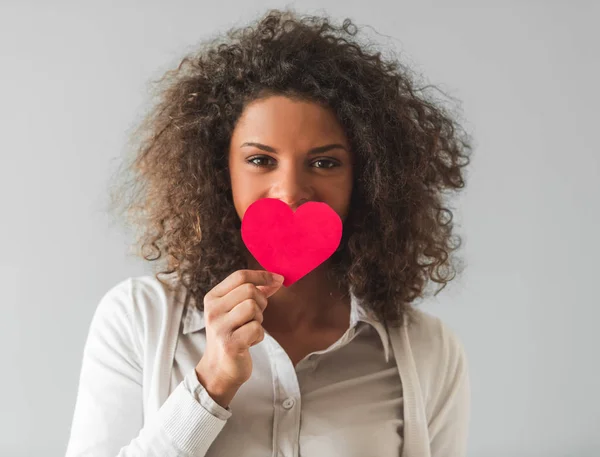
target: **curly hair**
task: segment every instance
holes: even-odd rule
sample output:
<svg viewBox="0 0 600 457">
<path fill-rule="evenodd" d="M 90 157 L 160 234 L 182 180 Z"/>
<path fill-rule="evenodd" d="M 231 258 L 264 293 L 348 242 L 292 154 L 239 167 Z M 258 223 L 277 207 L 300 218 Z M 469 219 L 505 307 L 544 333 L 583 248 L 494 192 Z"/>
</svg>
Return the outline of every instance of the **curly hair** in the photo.
<svg viewBox="0 0 600 457">
<path fill-rule="evenodd" d="M 299 16 L 295 11 L 270 9 L 251 26 L 230 30 L 202 45 L 152 84 L 158 99 L 131 134 L 132 155 L 111 194 L 113 209 L 121 206 L 132 224 L 141 230 L 135 245 L 146 261 L 162 260 L 163 269 L 154 275 L 174 274 L 192 295 L 199 309 L 203 309 L 203 296 L 233 271 L 247 268 L 240 231 L 241 223 L 234 208 L 227 158 L 232 131 L 245 106 L 255 100 L 276 94 L 330 106 L 343 128 L 356 159 L 349 213 L 344 225 L 341 248 L 332 255 L 331 279 L 363 300 L 363 304 L 387 325 L 400 325 L 410 314 L 412 301 L 423 296 L 429 279 L 443 287 L 457 275 L 452 253 L 462 244 L 459 236 L 453 235 L 453 214 L 444 197 L 446 191 L 464 188 L 464 170 L 472 149 L 468 137 L 454 116 L 417 89 L 413 73 L 396 59 L 383 59 L 381 52 L 353 39 L 359 29 L 347 18 L 340 27 L 325 16 Z"/>
</svg>

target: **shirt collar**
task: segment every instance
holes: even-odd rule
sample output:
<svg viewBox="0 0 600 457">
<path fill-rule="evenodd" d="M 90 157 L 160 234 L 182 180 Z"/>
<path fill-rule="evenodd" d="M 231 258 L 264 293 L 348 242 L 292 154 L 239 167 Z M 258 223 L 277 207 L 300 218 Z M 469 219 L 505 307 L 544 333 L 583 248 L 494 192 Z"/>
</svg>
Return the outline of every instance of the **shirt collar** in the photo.
<svg viewBox="0 0 600 457">
<path fill-rule="evenodd" d="M 365 323 L 371 325 L 377 332 L 381 339 L 385 354 L 385 358 L 389 363 L 390 349 L 390 342 L 389 335 L 383 324 L 371 310 L 362 306 L 361 300 L 356 297 L 351 289 L 350 295 L 351 297 L 350 328 L 357 328 L 359 322 Z M 183 318 L 183 335 L 201 330 L 205 327 L 205 323 L 203 314 L 195 305 L 194 297 L 188 293 L 187 297 L 189 301 L 186 307 Z"/>
</svg>

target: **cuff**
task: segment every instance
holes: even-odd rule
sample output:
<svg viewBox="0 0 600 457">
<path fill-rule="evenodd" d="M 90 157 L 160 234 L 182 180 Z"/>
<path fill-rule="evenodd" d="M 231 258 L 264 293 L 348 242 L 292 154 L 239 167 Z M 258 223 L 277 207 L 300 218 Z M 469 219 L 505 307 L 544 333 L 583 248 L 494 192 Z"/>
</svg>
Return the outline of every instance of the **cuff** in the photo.
<svg viewBox="0 0 600 457">
<path fill-rule="evenodd" d="M 203 407 L 212 414 L 220 419 L 225 421 L 231 417 L 232 413 L 230 407 L 224 408 L 212 399 L 204 387 L 199 381 L 194 367 L 185 377 L 183 382 L 186 388 Z"/>
<path fill-rule="evenodd" d="M 163 428 L 176 446 L 182 451 L 191 455 L 204 455 L 223 428 L 227 421 L 213 414 L 193 397 L 182 381 L 176 388 L 161 407 L 158 413 L 158 417 Z"/>
</svg>

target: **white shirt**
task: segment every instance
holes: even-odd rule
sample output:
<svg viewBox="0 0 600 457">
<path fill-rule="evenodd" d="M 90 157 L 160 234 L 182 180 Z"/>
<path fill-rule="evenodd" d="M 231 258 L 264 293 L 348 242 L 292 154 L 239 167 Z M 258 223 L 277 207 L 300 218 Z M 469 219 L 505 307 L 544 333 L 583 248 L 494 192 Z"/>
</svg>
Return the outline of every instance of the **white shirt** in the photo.
<svg viewBox="0 0 600 457">
<path fill-rule="evenodd" d="M 372 455 L 387 457 L 399 457 L 401 450 L 403 401 L 399 373 L 394 359 L 390 359 L 390 343 L 385 327 L 370 315 L 369 316 L 354 298 L 351 302 L 350 325 L 344 335 L 327 349 L 309 354 L 294 367 L 289 357 L 277 341 L 266 332 L 264 341 L 250 348 L 253 362 L 252 376 L 239 390 L 229 406 L 230 411 L 224 409 L 206 395 L 197 397 L 201 404 L 227 422 L 208 450 L 206 456 L 278 456 L 282 457 L 313 456 L 346 457 Z M 202 356 L 206 341 L 204 322 L 196 307 L 188 306 L 184 313 L 183 332 L 176 350 L 170 385 L 175 386 L 185 379 L 189 391 L 203 390 L 195 375 L 194 368 Z"/>
<path fill-rule="evenodd" d="M 252 378 L 242 386 L 226 410 L 213 401 L 198 381 L 194 369 L 201 357 L 206 343 L 203 316 L 172 276 L 168 280 L 172 287 L 166 287 L 152 276 L 141 276 L 123 281 L 104 294 L 95 312 L 84 349 L 80 380 L 66 457 L 97 456 L 139 457 L 144 456 L 269 456 L 286 457 L 313 456 L 460 456 L 465 454 L 470 396 L 464 351 L 455 336 L 438 319 L 421 312 L 415 312 L 416 324 L 386 331 L 384 326 L 352 296 L 349 329 L 338 341 L 325 350 L 309 354 L 295 367 L 281 346 L 267 333 L 264 340 L 251 348 L 253 363 Z"/>
</svg>

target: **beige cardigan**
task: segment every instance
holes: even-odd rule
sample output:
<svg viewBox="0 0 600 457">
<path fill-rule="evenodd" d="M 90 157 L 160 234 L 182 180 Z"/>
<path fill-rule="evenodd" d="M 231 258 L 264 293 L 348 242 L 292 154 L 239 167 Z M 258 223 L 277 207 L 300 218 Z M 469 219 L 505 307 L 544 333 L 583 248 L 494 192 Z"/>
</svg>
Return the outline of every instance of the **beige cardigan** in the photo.
<svg viewBox="0 0 600 457">
<path fill-rule="evenodd" d="M 135 457 L 197 455 L 200 448 L 207 448 L 210 443 L 204 443 L 211 418 L 202 418 L 203 410 L 190 395 L 178 388 L 173 394 L 169 393 L 173 356 L 181 329 L 186 300 L 184 287 L 168 289 L 148 276 L 124 280 L 105 294 L 96 310 L 85 347 L 77 399 L 66 457 L 83 457 L 92 447 L 97 457 L 115 457 L 110 434 L 119 431 L 133 439 L 132 444 L 121 449 L 117 457 Z M 460 457 L 466 454 L 470 407 L 470 390 L 467 363 L 463 347 L 457 337 L 439 318 L 413 308 L 412 318 L 399 328 L 389 330 L 394 354 L 401 379 L 404 403 L 404 420 L 402 457 Z M 132 401 L 131 406 L 124 405 L 117 411 L 108 406 L 115 397 Z M 140 383 L 132 381 L 132 373 L 140 373 Z M 142 354 L 140 361 L 135 354 Z M 137 437 L 129 435 L 139 432 Z"/>
</svg>

